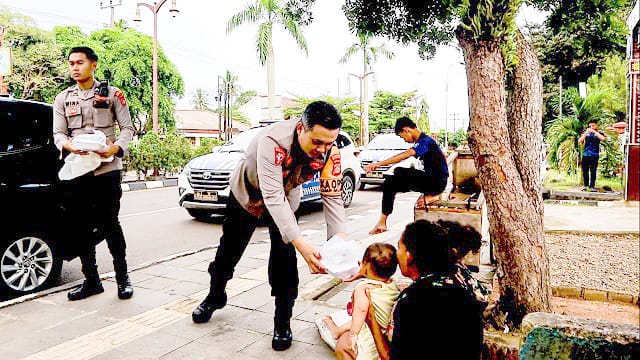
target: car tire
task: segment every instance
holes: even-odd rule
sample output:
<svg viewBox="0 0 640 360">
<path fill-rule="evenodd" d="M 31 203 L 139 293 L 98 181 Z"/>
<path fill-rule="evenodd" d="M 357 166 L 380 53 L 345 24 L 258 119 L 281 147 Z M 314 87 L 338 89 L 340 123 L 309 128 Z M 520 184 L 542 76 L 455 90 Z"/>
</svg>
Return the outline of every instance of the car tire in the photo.
<svg viewBox="0 0 640 360">
<path fill-rule="evenodd" d="M 40 234 L 24 234 L 15 237 L 14 239 L 0 245 L 0 292 L 12 295 L 22 295 L 35 292 L 49 287 L 59 278 L 62 266 L 62 259 L 49 238 Z"/>
<path fill-rule="evenodd" d="M 199 209 L 186 209 L 190 216 L 194 218 L 199 221 L 209 221 L 213 213 L 211 211 Z"/>
<path fill-rule="evenodd" d="M 343 203 L 345 208 L 351 204 L 353 197 L 355 189 L 355 182 L 351 175 L 345 174 L 342 179 L 342 195 Z"/>
</svg>

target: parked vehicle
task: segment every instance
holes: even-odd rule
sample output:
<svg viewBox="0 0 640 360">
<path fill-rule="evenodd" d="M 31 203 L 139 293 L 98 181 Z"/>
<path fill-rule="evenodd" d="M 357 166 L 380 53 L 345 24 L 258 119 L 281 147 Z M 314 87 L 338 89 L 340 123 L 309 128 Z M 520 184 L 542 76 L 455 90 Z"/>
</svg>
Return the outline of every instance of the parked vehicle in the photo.
<svg viewBox="0 0 640 360">
<path fill-rule="evenodd" d="M 59 276 L 63 260 L 60 240 L 56 239 L 57 229 L 56 215 L 58 210 L 59 199 L 56 189 L 56 181 L 59 153 L 53 144 L 52 133 L 53 107 L 48 104 L 4 97 L 0 97 L 0 172 L 0 216 L 3 224 L 0 228 L 0 294 L 20 295 L 40 290 L 55 282 Z"/>
<path fill-rule="evenodd" d="M 185 208 L 192 217 L 201 220 L 207 219 L 213 214 L 223 214 L 229 194 L 230 189 L 229 185 L 231 174 L 242 158 L 251 141 L 265 126 L 258 126 L 250 129 L 236 136 L 230 141 L 221 146 L 214 152 L 195 158 L 188 162 L 178 179 L 179 205 Z M 349 135 L 345 131 L 340 131 L 336 143 L 341 152 L 343 176 L 343 184 L 342 196 L 345 207 L 349 206 L 353 198 L 353 194 L 359 183 L 363 171 L 356 156 L 357 151 Z M 302 184 L 301 195 L 301 203 L 312 201 L 320 199 L 320 191 L 319 176 L 317 173 L 314 178 Z"/>
<path fill-rule="evenodd" d="M 404 151 L 410 148 L 412 144 L 406 142 L 392 131 L 386 131 L 374 137 L 364 148 L 363 148 L 358 157 L 363 168 L 370 163 L 384 160 Z M 410 157 L 402 161 L 393 165 L 381 166 L 371 173 L 362 175 L 359 189 L 363 190 L 368 183 L 374 185 L 383 183 L 385 174 L 391 175 L 396 167 L 407 167 L 422 168 L 421 162 L 416 157 Z"/>
</svg>

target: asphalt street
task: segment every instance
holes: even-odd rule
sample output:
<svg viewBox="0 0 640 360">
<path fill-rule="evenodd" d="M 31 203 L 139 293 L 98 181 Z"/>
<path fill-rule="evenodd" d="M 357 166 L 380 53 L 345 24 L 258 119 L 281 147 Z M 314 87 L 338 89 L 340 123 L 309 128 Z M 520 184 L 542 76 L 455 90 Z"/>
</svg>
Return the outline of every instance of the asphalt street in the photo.
<svg viewBox="0 0 640 360">
<path fill-rule="evenodd" d="M 121 204 L 120 219 L 127 242 L 127 254 L 128 264 L 132 267 L 184 252 L 197 250 L 218 245 L 221 232 L 222 216 L 213 216 L 209 222 L 201 222 L 190 217 L 184 209 L 177 205 L 177 187 L 166 187 L 164 188 L 124 192 Z M 370 187 L 363 191 L 356 191 L 352 204 L 347 210 L 347 214 L 358 214 L 377 206 L 382 194 L 379 187 Z M 303 204 L 300 210 L 300 223 L 302 228 L 316 228 L 324 223 L 321 201 Z M 63 264 L 62 275 L 57 285 L 68 283 L 82 278 L 79 258 Z M 113 268 L 106 242 L 102 241 L 97 248 L 99 273 L 111 272 Z M 376 221 L 378 215 L 370 212 L 361 229 L 347 229 L 351 233 L 368 231 Z M 266 228 L 257 228 L 254 238 L 266 232 Z"/>
</svg>

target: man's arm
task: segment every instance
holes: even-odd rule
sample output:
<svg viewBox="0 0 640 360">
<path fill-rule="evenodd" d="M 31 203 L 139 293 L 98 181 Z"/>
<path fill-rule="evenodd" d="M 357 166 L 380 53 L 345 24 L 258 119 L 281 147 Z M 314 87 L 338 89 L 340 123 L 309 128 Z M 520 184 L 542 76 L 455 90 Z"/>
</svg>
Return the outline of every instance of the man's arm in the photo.
<svg viewBox="0 0 640 360">
<path fill-rule="evenodd" d="M 607 138 L 604 134 L 599 131 L 594 131 L 595 136 L 601 141 L 605 141 Z"/>
<path fill-rule="evenodd" d="M 342 199 L 342 173 L 340 151 L 335 145 L 331 151 L 323 169 L 320 174 L 320 191 L 322 199 L 324 215 L 327 225 L 327 239 L 334 235 L 338 235 L 345 238 L 345 214 L 344 203 Z"/>
<path fill-rule="evenodd" d="M 383 166 L 397 163 L 410 157 L 415 156 L 416 153 L 413 147 L 406 150 L 389 158 L 376 163 L 372 163 L 364 167 L 365 172 L 369 173 L 381 166 Z"/>
<path fill-rule="evenodd" d="M 583 144 L 584 143 L 586 138 L 591 131 L 592 131 L 591 128 L 587 128 L 581 135 L 578 140 L 579 144 Z"/>
<path fill-rule="evenodd" d="M 131 142 L 136 131 L 131 120 L 130 112 L 124 94 L 120 89 L 116 89 L 114 96 L 114 102 L 113 106 L 115 115 L 120 131 L 120 133 L 113 145 L 117 147 L 117 150 L 113 154 L 119 157 L 124 157 L 128 152 L 128 144 Z"/>
</svg>

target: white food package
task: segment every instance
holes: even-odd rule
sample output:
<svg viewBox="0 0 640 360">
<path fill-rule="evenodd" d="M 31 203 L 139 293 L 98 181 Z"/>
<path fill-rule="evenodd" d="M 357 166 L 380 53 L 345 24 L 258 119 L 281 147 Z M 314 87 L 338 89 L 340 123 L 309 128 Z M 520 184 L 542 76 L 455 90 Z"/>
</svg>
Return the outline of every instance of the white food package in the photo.
<svg viewBox="0 0 640 360">
<path fill-rule="evenodd" d="M 65 159 L 64 164 L 58 173 L 59 179 L 66 181 L 76 178 L 96 169 L 101 165 L 101 157 L 96 153 L 90 152 L 86 155 L 81 155 L 73 153 L 69 154 Z"/>
<path fill-rule="evenodd" d="M 76 135 L 72 140 L 72 145 L 75 149 L 83 151 L 100 151 L 106 147 L 106 135 L 102 132 L 98 130 L 93 130 L 93 133 Z"/>
<path fill-rule="evenodd" d="M 320 250 L 322 264 L 324 265 L 328 273 L 343 280 L 357 274 L 360 268 L 359 261 L 361 261 L 364 253 L 364 248 L 352 240 L 346 240 L 338 236 L 334 236 L 324 243 Z"/>
</svg>

